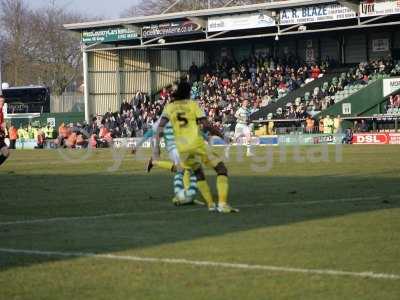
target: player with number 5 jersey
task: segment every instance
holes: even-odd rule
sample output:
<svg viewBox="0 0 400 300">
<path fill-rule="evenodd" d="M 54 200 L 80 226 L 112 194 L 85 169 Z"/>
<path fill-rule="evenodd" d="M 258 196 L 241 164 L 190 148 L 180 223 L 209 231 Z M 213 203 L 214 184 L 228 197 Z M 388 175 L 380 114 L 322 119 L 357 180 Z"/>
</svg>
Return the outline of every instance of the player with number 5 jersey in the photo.
<svg viewBox="0 0 400 300">
<path fill-rule="evenodd" d="M 227 202 L 229 186 L 228 179 L 228 171 L 224 163 L 210 149 L 204 140 L 202 130 L 219 137 L 224 138 L 223 134 L 208 122 L 204 112 L 196 101 L 189 100 L 191 87 L 186 81 L 182 81 L 179 85 L 174 97 L 174 101 L 168 104 L 164 109 L 157 133 L 156 138 L 157 141 L 154 156 L 159 158 L 160 149 L 159 144 L 164 128 L 169 121 L 173 128 L 180 161 L 177 172 L 175 176 L 175 182 L 181 184 L 184 169 L 189 168 L 193 170 L 196 176 L 198 188 L 206 202 L 210 211 L 216 211 L 224 213 L 237 212 L 239 211 L 231 207 Z M 217 174 L 218 205 L 215 205 L 210 189 L 206 181 L 202 165 L 211 165 Z"/>
</svg>

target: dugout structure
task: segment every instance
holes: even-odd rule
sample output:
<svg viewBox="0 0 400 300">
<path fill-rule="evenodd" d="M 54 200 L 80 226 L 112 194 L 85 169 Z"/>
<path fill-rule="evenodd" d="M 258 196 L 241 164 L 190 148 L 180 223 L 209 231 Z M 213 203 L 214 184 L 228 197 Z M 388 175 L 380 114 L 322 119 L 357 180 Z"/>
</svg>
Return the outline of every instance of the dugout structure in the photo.
<svg viewBox="0 0 400 300">
<path fill-rule="evenodd" d="M 88 122 L 91 115 L 117 110 L 124 99 L 132 98 L 138 90 L 154 95 L 163 87 L 173 83 L 195 63 L 199 66 L 208 61 L 218 60 L 227 55 L 232 55 L 238 60 L 248 56 L 252 53 L 280 56 L 294 54 L 309 63 L 328 57 L 342 64 L 354 64 L 376 58 L 392 56 L 400 60 L 400 1 L 396 0 L 339 1 L 321 0 L 290 0 L 243 6 L 238 6 L 129 18 L 64 25 L 66 29 L 81 34 L 85 87 L 85 117 Z"/>
</svg>

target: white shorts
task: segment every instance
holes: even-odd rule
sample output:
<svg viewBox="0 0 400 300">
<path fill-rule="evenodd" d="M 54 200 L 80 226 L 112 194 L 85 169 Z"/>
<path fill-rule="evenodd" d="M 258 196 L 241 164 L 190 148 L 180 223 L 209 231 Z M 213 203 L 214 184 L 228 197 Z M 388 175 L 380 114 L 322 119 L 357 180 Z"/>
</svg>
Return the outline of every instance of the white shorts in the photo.
<svg viewBox="0 0 400 300">
<path fill-rule="evenodd" d="M 177 149 L 178 148 L 173 148 L 172 150 L 168 151 L 168 154 L 170 159 L 176 166 L 180 164 L 180 158 L 179 153 Z"/>
<path fill-rule="evenodd" d="M 236 124 L 234 138 L 237 139 L 241 137 L 251 138 L 251 130 L 250 126 L 249 126 L 245 124 Z"/>
</svg>

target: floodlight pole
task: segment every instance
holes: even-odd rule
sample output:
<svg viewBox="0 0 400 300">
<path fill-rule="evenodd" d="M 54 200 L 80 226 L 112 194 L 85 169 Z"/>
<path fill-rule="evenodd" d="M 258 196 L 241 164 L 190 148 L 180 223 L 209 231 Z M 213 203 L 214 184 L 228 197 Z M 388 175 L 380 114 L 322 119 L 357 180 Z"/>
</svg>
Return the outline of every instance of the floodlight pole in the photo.
<svg viewBox="0 0 400 300">
<path fill-rule="evenodd" d="M 85 117 L 85 121 L 89 124 L 90 124 L 90 120 L 89 103 L 89 79 L 88 54 L 87 50 L 85 46 L 82 47 L 83 57 L 83 63 L 84 83 L 84 99 Z"/>
</svg>

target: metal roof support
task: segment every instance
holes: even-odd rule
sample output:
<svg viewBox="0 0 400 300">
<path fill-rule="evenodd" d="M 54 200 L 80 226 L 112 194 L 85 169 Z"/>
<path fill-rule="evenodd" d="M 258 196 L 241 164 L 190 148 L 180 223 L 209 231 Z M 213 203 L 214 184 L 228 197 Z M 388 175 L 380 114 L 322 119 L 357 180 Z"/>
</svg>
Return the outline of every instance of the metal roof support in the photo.
<svg viewBox="0 0 400 300">
<path fill-rule="evenodd" d="M 212 39 L 216 37 L 224 34 L 229 32 L 231 31 L 224 31 L 220 32 L 210 35 L 207 36 L 207 39 Z"/>
<path fill-rule="evenodd" d="M 99 45 L 103 43 L 100 42 L 98 42 L 93 44 L 85 46 L 82 47 L 82 51 L 84 51 L 94 48 Z"/>
<path fill-rule="evenodd" d="M 279 34 L 282 33 L 286 32 L 299 27 L 305 25 L 303 24 L 295 24 L 297 25 L 292 25 L 292 26 L 282 29 L 279 28 Z"/>
<path fill-rule="evenodd" d="M 384 18 L 388 16 L 389 15 L 381 15 L 383 16 L 374 17 L 376 18 L 369 19 L 365 21 L 361 21 L 360 24 L 361 25 L 367 24 L 373 22 Z"/>
<path fill-rule="evenodd" d="M 177 0 L 161 13 L 161 15 L 166 13 L 171 9 L 181 2 L 181 0 Z"/>
<path fill-rule="evenodd" d="M 163 38 L 165 36 L 160 36 L 146 41 L 141 43 L 143 44 L 141 45 L 146 45 L 159 40 Z"/>
</svg>

